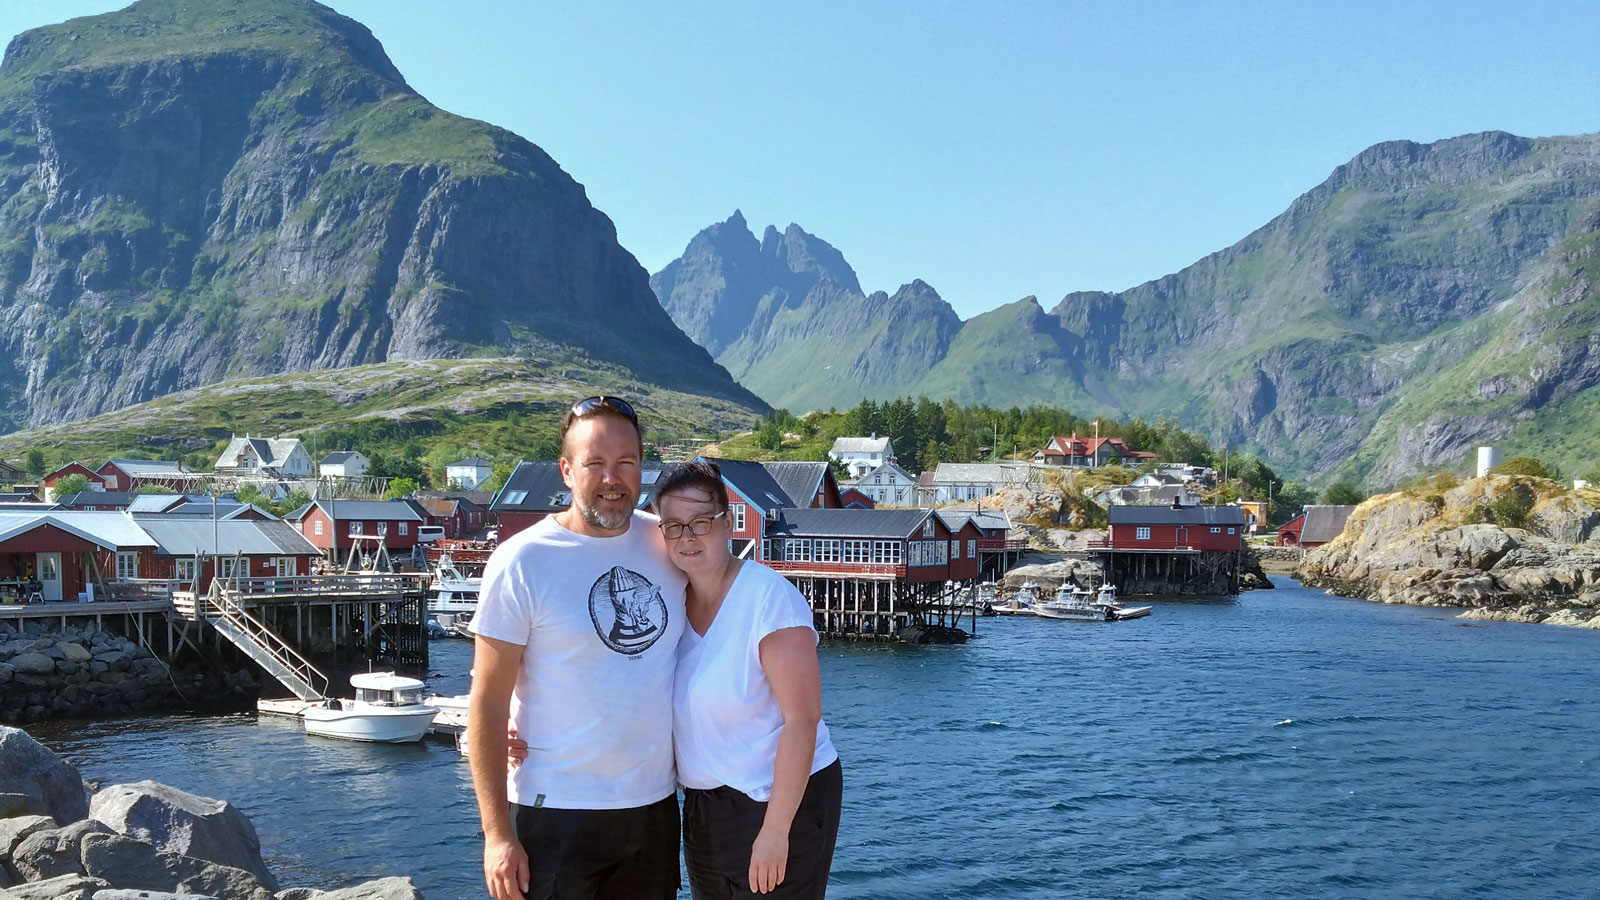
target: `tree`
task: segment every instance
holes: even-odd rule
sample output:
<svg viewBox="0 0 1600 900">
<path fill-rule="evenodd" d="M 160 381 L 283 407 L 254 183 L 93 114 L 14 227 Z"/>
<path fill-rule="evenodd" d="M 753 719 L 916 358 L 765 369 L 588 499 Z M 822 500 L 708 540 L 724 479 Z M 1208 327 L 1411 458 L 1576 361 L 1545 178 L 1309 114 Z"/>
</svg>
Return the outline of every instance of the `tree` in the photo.
<svg viewBox="0 0 1600 900">
<path fill-rule="evenodd" d="M 1590 470 L 1580 477 L 1583 481 L 1588 482 L 1591 486 L 1600 487 L 1600 468 L 1595 468 Z"/>
<path fill-rule="evenodd" d="M 775 451 L 781 448 L 783 437 L 782 431 L 777 421 L 773 418 L 767 418 L 761 425 L 757 432 L 757 445 L 765 449 Z"/>
<path fill-rule="evenodd" d="M 80 473 L 73 473 L 58 479 L 55 484 L 54 491 L 55 496 L 64 496 L 85 491 L 89 489 L 89 482 L 86 476 Z"/>
<path fill-rule="evenodd" d="M 501 489 L 514 470 L 513 464 L 506 462 L 501 462 L 494 465 L 491 476 L 480 486 L 480 490 L 496 493 Z M 538 460 L 545 457 L 533 457 Z M 551 459 L 557 458 L 554 455 Z"/>
<path fill-rule="evenodd" d="M 1328 505 L 1353 505 L 1361 503 L 1365 498 L 1365 494 L 1356 486 L 1344 481 L 1332 483 L 1322 494 L 1322 503 Z"/>
<path fill-rule="evenodd" d="M 1554 479 L 1558 476 L 1536 458 L 1523 456 L 1507 459 L 1493 469 L 1491 474 L 1523 476 L 1550 479 Z"/>
<path fill-rule="evenodd" d="M 414 479 L 409 477 L 396 477 L 391 480 L 384 496 L 384 500 L 393 500 L 408 496 L 416 492 L 419 488 L 418 482 Z"/>
<path fill-rule="evenodd" d="M 45 457 L 42 451 L 36 448 L 28 451 L 25 457 L 26 474 L 32 479 L 36 481 L 42 478 L 46 471 Z"/>
</svg>

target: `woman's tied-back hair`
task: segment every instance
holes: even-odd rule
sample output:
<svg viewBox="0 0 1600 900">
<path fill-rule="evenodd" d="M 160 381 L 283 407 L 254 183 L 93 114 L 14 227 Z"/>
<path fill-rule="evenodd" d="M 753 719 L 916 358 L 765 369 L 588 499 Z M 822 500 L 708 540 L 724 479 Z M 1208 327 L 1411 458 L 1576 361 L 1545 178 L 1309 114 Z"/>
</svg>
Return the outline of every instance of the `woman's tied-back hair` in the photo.
<svg viewBox="0 0 1600 900">
<path fill-rule="evenodd" d="M 719 467 L 710 461 L 697 460 L 678 464 L 656 486 L 653 503 L 659 514 L 661 500 L 664 496 L 690 489 L 709 494 L 717 510 L 724 513 L 729 512 L 729 504 Z"/>
</svg>

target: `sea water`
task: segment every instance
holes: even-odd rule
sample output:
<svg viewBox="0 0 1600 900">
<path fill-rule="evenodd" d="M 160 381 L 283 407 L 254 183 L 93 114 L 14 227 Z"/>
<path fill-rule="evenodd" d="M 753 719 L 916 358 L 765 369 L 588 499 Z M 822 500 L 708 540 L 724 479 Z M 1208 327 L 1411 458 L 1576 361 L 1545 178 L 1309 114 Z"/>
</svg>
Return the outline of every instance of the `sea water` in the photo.
<svg viewBox="0 0 1600 900">
<path fill-rule="evenodd" d="M 846 801 L 830 896 L 842 898 L 1589 897 L 1600 895 L 1599 631 L 1469 622 L 1446 610 L 1384 606 L 1335 598 L 1280 578 L 1281 587 L 1224 603 L 1159 603 L 1149 618 L 1123 623 L 1084 623 L 1020 618 L 979 620 L 979 638 L 957 647 L 891 647 L 825 642 L 820 649 L 826 718 L 843 759 Z M 377 746 L 307 738 L 295 721 L 238 716 L 54 724 L 30 729 L 102 784 L 151 779 L 236 803 L 256 822 L 269 864 L 284 885 L 340 886 L 384 875 L 410 874 L 431 900 L 482 897 L 481 840 L 467 764 L 449 745 Z M 466 691 L 470 645 L 437 641 L 431 645 L 434 688 L 443 694 Z"/>
</svg>

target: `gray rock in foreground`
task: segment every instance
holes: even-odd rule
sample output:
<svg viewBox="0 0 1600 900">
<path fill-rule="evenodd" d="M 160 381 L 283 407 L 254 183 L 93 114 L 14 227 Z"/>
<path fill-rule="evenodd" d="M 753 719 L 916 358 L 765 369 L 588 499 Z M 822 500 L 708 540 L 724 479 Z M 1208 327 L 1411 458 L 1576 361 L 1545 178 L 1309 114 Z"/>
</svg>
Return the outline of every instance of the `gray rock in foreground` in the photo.
<svg viewBox="0 0 1600 900">
<path fill-rule="evenodd" d="M 250 872 L 272 891 L 279 887 L 262 858 L 259 839 L 253 825 L 245 815 L 228 802 L 199 796 L 151 781 L 142 782 L 106 787 L 92 797 L 89 815 L 116 832 L 150 844 L 159 850 L 209 861 Z"/>
<path fill-rule="evenodd" d="M 62 828 L 39 831 L 29 836 L 16 845 L 11 854 L 11 865 L 28 882 L 42 881 L 70 874 L 85 874 L 81 859 L 81 845 L 88 835 L 107 832 L 105 826 L 92 820 L 84 820 Z"/>
<path fill-rule="evenodd" d="M 390 877 L 371 881 L 358 885 L 317 895 L 316 900 L 423 900 L 423 896 L 413 883 L 409 877 Z"/>
<path fill-rule="evenodd" d="M 17 900 L 91 900 L 99 891 L 111 887 L 106 882 L 80 875 L 65 875 L 56 878 L 18 885 L 8 889 Z"/>
<path fill-rule="evenodd" d="M 243 870 L 173 853 L 160 851 L 143 841 L 117 834 L 97 834 L 86 837 L 82 843 L 82 864 L 86 874 L 104 879 L 119 887 L 155 891 L 218 896 L 230 900 L 272 900 L 272 891 L 253 875 Z"/>
<path fill-rule="evenodd" d="M 89 791 L 76 767 L 62 760 L 22 730 L 0 725 L 0 793 L 21 795 L 26 799 L 21 805 L 21 812 L 51 816 L 58 824 L 65 825 L 87 818 L 89 810 Z"/>
</svg>

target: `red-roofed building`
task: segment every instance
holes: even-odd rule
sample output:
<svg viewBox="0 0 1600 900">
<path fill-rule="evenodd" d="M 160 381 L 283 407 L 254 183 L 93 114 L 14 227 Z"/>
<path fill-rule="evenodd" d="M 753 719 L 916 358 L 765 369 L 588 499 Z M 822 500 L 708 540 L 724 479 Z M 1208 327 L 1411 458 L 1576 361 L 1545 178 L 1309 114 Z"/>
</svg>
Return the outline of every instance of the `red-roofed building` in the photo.
<svg viewBox="0 0 1600 900">
<path fill-rule="evenodd" d="M 1098 467 L 1113 461 L 1126 466 L 1136 466 L 1155 459 L 1156 453 L 1134 450 L 1118 437 L 1080 437 L 1075 433 L 1070 436 L 1055 436 L 1040 450 L 1035 453 L 1033 460 L 1037 463 L 1070 467 Z"/>
</svg>

